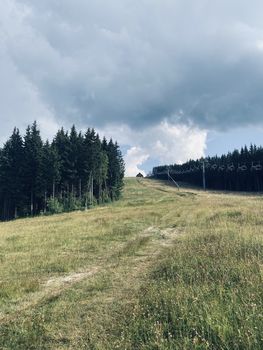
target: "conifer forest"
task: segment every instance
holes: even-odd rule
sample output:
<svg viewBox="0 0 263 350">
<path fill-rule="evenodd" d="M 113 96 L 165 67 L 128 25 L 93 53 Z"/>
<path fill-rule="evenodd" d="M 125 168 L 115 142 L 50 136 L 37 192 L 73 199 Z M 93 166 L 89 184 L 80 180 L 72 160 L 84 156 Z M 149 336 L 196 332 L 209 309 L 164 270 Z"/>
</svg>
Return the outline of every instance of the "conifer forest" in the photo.
<svg viewBox="0 0 263 350">
<path fill-rule="evenodd" d="M 97 203 L 117 200 L 120 196 L 123 185 L 124 169 L 124 162 L 118 144 L 112 140 L 101 139 L 94 129 L 89 129 L 84 133 L 77 131 L 74 124 L 69 132 L 61 128 L 51 142 L 43 142 L 36 121 L 28 127 L 24 136 L 21 135 L 19 130 L 15 128 L 12 134 L 0 151 L 0 220 L 8 220 L 20 217 L 37 215 L 41 213 L 56 213 L 88 208 Z"/>
<path fill-rule="evenodd" d="M 152 173 L 153 177 L 161 179 L 167 179 L 169 175 L 173 180 L 190 184 L 197 186 L 203 186 L 203 182 L 205 177 L 205 186 L 209 189 L 236 191 L 249 191 L 254 192 L 263 191 L 263 148 L 255 145 L 250 145 L 250 147 L 242 147 L 240 151 L 236 150 L 225 155 L 220 156 L 202 158 L 198 160 L 191 160 L 181 165 L 176 164 L 172 165 L 158 166 L 154 168 Z"/>
</svg>

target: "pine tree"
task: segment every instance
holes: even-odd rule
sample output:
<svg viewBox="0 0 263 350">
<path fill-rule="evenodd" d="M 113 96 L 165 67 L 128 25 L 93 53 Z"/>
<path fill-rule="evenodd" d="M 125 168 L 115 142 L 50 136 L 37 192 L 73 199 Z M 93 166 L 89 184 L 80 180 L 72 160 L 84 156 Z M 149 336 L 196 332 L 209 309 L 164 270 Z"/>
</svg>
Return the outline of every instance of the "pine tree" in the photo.
<svg viewBox="0 0 263 350">
<path fill-rule="evenodd" d="M 21 180 L 22 174 L 21 172 L 24 159 L 23 141 L 18 129 L 15 128 L 11 137 L 6 143 L 1 151 L 0 160 L 0 183 L 1 217 L 5 220 L 22 215 L 23 209 L 23 201 L 24 199 L 22 182 Z"/>
<path fill-rule="evenodd" d="M 41 163 L 42 159 L 43 144 L 42 140 L 40 136 L 40 132 L 35 121 L 30 128 L 28 125 L 24 139 L 24 150 L 25 158 L 24 163 L 22 169 L 24 184 L 25 192 L 25 197 L 27 198 L 27 202 L 30 206 L 30 214 L 32 215 L 36 214 L 43 205 L 43 198 L 44 186 L 43 186 L 41 173 L 42 167 Z"/>
<path fill-rule="evenodd" d="M 45 142 L 43 149 L 41 166 L 42 164 L 42 182 L 44 189 L 44 211 L 46 211 L 47 200 L 51 197 L 54 201 L 56 193 L 56 187 L 59 183 L 60 179 L 60 165 L 58 153 L 56 148 L 47 141 Z"/>
<path fill-rule="evenodd" d="M 124 167 L 122 156 L 117 143 L 109 142 L 104 138 L 102 142 L 94 129 L 88 129 L 84 136 L 76 130 L 73 124 L 69 134 L 62 128 L 57 133 L 51 144 L 47 141 L 43 144 L 36 122 L 26 129 L 24 139 L 20 135 L 18 129 L 14 129 L 13 134 L 0 151 L 0 219 L 8 220 L 18 216 L 33 215 L 43 212 L 59 212 L 69 210 L 79 209 L 85 205 L 86 209 L 89 202 L 105 202 L 109 197 L 113 200 L 118 199 L 123 185 Z"/>
<path fill-rule="evenodd" d="M 78 156 L 78 152 L 79 148 L 78 146 L 79 140 L 75 125 L 73 125 L 70 132 L 69 139 L 69 143 L 68 162 L 67 167 L 68 173 L 68 177 L 70 186 L 71 194 L 74 197 L 75 188 L 77 184 L 77 172 Z"/>
<path fill-rule="evenodd" d="M 113 143 L 112 139 L 111 138 L 108 144 L 107 151 L 107 152 L 109 164 L 108 171 L 108 185 L 110 192 L 110 196 L 112 200 L 118 199 L 120 195 L 123 186 L 124 168 L 124 163 L 119 147 L 117 143 Z"/>
<path fill-rule="evenodd" d="M 60 191 L 60 197 L 62 198 L 64 193 L 68 194 L 69 192 L 71 177 L 71 173 L 70 152 L 70 142 L 69 137 L 67 132 L 66 134 L 63 128 L 61 128 L 57 133 L 53 141 L 52 146 L 55 148 L 57 152 L 60 165 L 60 175 L 61 177 L 59 189 Z"/>
</svg>

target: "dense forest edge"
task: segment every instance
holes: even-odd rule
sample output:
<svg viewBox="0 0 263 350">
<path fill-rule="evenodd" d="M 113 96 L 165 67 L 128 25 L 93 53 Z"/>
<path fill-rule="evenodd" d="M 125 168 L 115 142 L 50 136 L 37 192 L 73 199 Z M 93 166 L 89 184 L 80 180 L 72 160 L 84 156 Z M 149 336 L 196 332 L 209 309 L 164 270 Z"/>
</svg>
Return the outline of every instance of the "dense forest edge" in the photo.
<svg viewBox="0 0 263 350">
<path fill-rule="evenodd" d="M 27 127 L 25 135 L 21 136 L 19 129 L 15 128 L 11 136 L 0 150 L 0 220 L 10 220 L 16 218 L 37 215 L 43 213 L 56 213 L 81 209 L 87 209 L 97 203 L 103 203 L 119 199 L 123 185 L 123 181 L 125 168 L 123 158 L 118 143 L 112 140 L 108 141 L 104 137 L 102 141 L 93 128 L 88 128 L 85 133 L 78 132 L 74 124 L 69 132 L 61 128 L 56 134 L 52 141 L 43 141 L 36 122 Z"/>
<path fill-rule="evenodd" d="M 246 146 L 241 148 L 241 150 L 235 150 L 225 155 L 203 158 L 196 160 L 190 160 L 183 164 L 166 165 L 154 167 L 151 176 L 158 179 L 167 179 L 168 173 L 175 181 L 184 182 L 196 186 L 203 186 L 203 176 L 205 176 L 205 180 L 206 188 L 210 189 L 234 191 L 247 191 L 256 192 L 263 191 L 263 148 L 251 144 L 249 148 Z"/>
</svg>

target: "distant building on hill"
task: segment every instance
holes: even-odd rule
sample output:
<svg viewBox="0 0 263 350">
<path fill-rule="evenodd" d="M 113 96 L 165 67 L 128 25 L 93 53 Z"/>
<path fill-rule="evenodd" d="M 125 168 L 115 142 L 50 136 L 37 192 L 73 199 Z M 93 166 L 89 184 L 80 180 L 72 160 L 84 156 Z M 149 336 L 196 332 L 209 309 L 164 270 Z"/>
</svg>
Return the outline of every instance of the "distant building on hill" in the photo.
<svg viewBox="0 0 263 350">
<path fill-rule="evenodd" d="M 145 176 L 143 174 L 139 173 L 135 176 L 138 178 L 143 178 Z"/>
</svg>

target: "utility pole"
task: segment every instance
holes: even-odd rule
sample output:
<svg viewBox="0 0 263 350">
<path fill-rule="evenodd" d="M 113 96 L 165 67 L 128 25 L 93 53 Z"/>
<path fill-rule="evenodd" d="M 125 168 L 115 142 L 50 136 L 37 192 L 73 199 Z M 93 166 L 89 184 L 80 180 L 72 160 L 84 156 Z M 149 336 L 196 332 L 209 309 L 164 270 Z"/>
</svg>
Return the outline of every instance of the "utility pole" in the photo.
<svg viewBox="0 0 263 350">
<path fill-rule="evenodd" d="M 206 181 L 205 166 L 205 161 L 203 161 L 203 188 L 205 192 L 206 190 Z"/>
<path fill-rule="evenodd" d="M 171 180 L 172 180 L 172 181 L 176 186 L 178 189 L 179 191 L 180 189 L 180 188 L 176 181 L 172 178 L 170 174 L 169 168 L 168 166 L 167 173 L 168 177 L 168 181 Z"/>
</svg>

